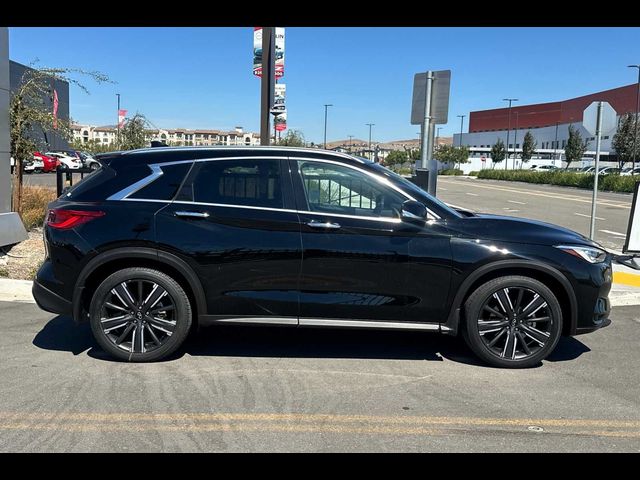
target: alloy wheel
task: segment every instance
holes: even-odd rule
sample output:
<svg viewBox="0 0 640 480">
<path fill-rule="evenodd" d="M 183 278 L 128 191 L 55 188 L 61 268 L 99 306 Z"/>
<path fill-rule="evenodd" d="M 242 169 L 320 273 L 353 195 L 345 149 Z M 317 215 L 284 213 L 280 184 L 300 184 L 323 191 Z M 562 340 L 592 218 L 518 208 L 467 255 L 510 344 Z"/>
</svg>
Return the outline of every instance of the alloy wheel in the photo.
<svg viewBox="0 0 640 480">
<path fill-rule="evenodd" d="M 530 288 L 520 287 L 504 287 L 490 294 L 482 306 L 477 321 L 478 333 L 487 350 L 497 357 L 508 360 L 520 360 L 534 355 L 542 349 L 550 340 L 554 323 L 553 313 L 546 300 L 537 292 Z"/>
<path fill-rule="evenodd" d="M 170 294 L 159 284 L 149 280 L 141 279 L 132 279 L 120 283 L 109 291 L 101 307 L 100 320 L 100 325 L 105 336 L 120 349 L 133 353 L 148 353 L 162 346 L 171 336 L 174 332 L 177 324 L 176 315 L 176 305 Z"/>
</svg>

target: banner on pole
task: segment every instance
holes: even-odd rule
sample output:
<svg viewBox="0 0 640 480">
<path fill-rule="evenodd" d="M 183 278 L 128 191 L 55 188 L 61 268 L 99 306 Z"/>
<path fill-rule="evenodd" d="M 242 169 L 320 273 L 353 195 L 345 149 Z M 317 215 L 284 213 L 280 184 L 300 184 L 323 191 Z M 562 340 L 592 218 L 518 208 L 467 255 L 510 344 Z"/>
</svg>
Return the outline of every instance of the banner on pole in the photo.
<svg viewBox="0 0 640 480">
<path fill-rule="evenodd" d="M 285 56 L 285 27 L 275 27 L 275 47 L 274 51 L 275 57 L 275 77 L 280 78 L 284 76 Z M 254 27 L 253 52 L 253 74 L 258 77 L 262 77 L 262 27 Z"/>
</svg>

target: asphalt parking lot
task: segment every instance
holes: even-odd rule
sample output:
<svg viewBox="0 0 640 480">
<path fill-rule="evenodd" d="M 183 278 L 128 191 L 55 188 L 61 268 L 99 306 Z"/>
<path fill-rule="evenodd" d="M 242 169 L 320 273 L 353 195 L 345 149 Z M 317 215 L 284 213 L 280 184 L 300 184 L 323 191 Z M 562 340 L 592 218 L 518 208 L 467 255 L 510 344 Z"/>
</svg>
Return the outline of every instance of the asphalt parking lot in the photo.
<svg viewBox="0 0 640 480">
<path fill-rule="evenodd" d="M 562 339 L 556 351 L 539 367 L 526 370 L 500 370 L 479 364 L 461 340 L 425 333 L 238 327 L 207 328 L 193 338 L 171 360 L 153 364 L 129 364 L 108 360 L 93 340 L 87 324 L 76 327 L 69 318 L 43 312 L 31 303 L 0 302 L 2 323 L 0 375 L 0 452 L 52 451 L 57 452 L 116 451 L 252 451 L 351 451 L 438 452 L 546 451 L 640 452 L 640 358 L 637 347 L 640 342 L 640 309 L 636 306 L 614 308 L 611 326 L 588 335 Z"/>
</svg>

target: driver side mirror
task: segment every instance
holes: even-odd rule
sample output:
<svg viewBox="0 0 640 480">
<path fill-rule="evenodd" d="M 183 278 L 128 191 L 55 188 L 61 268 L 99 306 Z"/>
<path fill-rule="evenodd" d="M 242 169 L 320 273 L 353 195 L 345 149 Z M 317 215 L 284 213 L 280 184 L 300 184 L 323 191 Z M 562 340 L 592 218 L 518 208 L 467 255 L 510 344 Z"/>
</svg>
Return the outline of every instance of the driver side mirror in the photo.
<svg viewBox="0 0 640 480">
<path fill-rule="evenodd" d="M 410 220 L 425 220 L 427 216 L 427 209 L 425 205 L 420 202 L 411 200 L 408 200 L 402 203 L 401 215 L 403 219 Z"/>
</svg>

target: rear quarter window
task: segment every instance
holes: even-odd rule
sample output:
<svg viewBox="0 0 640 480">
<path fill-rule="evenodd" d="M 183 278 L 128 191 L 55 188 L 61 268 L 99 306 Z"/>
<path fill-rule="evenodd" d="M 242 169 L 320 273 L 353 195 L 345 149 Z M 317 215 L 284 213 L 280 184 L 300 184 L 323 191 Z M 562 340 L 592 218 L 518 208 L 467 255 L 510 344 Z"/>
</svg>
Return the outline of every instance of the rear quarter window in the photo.
<svg viewBox="0 0 640 480">
<path fill-rule="evenodd" d="M 164 200 L 168 201 L 173 199 L 183 181 L 193 162 L 162 166 L 161 164 L 162 175 L 146 186 L 129 196 L 128 198 L 137 199 Z"/>
</svg>

